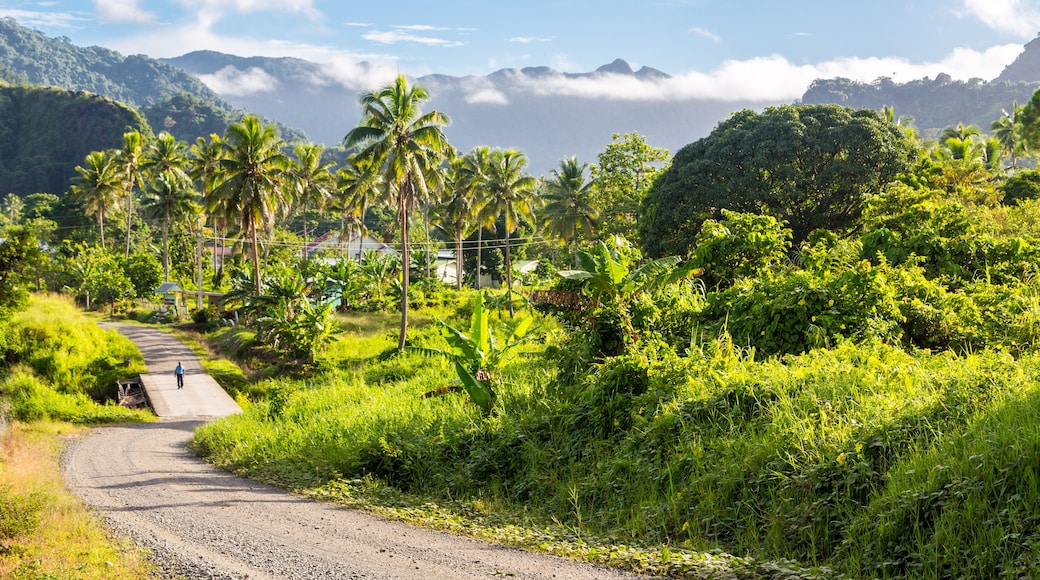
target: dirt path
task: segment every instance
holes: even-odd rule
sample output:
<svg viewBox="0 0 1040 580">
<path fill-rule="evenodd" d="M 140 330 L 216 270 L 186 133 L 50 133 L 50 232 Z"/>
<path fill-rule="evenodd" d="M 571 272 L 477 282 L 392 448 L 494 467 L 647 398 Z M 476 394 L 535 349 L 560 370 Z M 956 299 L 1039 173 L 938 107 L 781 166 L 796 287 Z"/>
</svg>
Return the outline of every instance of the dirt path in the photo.
<svg viewBox="0 0 1040 580">
<path fill-rule="evenodd" d="M 166 418 L 157 423 L 99 428 L 70 443 L 63 461 L 69 487 L 102 515 L 117 533 L 131 537 L 151 549 L 165 574 L 190 578 L 269 579 L 456 579 L 497 577 L 577 579 L 635 578 L 619 572 L 489 544 L 449 534 L 420 529 L 358 512 L 302 498 L 218 471 L 194 456 L 185 448 L 194 428 L 202 423 L 196 419 Z M 177 347 L 166 340 L 153 341 L 165 350 Z M 148 352 L 144 352 L 146 363 L 151 365 Z M 179 351 L 172 356 L 188 359 Z"/>
</svg>

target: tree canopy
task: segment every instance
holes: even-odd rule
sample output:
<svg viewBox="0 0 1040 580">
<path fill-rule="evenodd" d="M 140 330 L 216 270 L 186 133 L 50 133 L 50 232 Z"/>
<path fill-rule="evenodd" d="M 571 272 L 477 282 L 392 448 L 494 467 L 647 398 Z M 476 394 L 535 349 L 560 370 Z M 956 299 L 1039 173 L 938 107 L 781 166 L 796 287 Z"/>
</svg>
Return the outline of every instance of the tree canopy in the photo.
<svg viewBox="0 0 1040 580">
<path fill-rule="evenodd" d="M 874 111 L 852 109 L 831 105 L 769 107 L 761 113 L 750 110 L 739 111 L 717 126 L 710 135 L 686 146 L 677 153 L 670 168 L 660 176 L 644 200 L 640 228 L 645 250 L 649 256 L 689 253 L 704 220 L 721 218 L 722 209 L 770 215 L 789 224 L 796 244 L 818 227 L 837 231 L 848 230 L 858 219 L 865 194 L 875 193 L 911 165 L 915 149 L 903 131 Z"/>
</svg>

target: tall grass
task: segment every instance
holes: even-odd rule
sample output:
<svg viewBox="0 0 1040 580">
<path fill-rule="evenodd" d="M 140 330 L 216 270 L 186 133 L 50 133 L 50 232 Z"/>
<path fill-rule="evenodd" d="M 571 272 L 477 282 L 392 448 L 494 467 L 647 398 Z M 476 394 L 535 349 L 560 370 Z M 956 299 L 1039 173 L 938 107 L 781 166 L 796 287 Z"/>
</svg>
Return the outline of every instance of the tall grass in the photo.
<svg viewBox="0 0 1040 580">
<path fill-rule="evenodd" d="M 99 522 L 79 501 L 65 490 L 59 464 L 60 438 L 70 434 L 77 429 L 64 424 L 45 422 L 31 424 L 15 424 L 0 438 L 0 538 L 8 548 L 0 552 L 0 578 L 40 578 L 96 580 L 134 580 L 154 577 L 155 570 L 140 550 L 109 539 Z"/>
<path fill-rule="evenodd" d="M 533 526 L 555 524 L 581 538 L 612 538 L 612 542 L 690 551 L 750 555 L 764 567 L 790 562 L 857 577 L 986 577 L 1035 573 L 1040 519 L 1040 358 L 988 351 L 968 355 L 913 353 L 881 344 L 850 345 L 760 361 L 748 350 L 735 349 L 727 337 L 694 343 L 683 356 L 649 338 L 627 354 L 593 364 L 571 377 L 556 374 L 567 351 L 549 342 L 509 365 L 496 413 L 486 419 L 461 396 L 425 399 L 423 394 L 445 383 L 452 374 L 443 361 L 407 354 L 385 359 L 386 335 L 346 336 L 323 363 L 328 372 L 312 381 L 272 380 L 270 397 L 243 414 L 203 427 L 192 445 L 216 463 L 254 477 L 304 490 L 353 481 L 373 481 L 424 497 L 467 500 L 477 507 L 521 516 Z M 434 332 L 418 332 L 414 339 L 436 347 Z"/>
<path fill-rule="evenodd" d="M 21 362 L 62 392 L 83 392 L 98 400 L 113 396 L 116 382 L 117 377 L 137 374 L 144 370 L 143 360 L 137 348 L 127 339 L 114 330 L 100 328 L 96 320 L 85 315 L 74 306 L 70 298 L 53 295 L 32 295 L 28 309 L 13 314 L 10 319 L 0 324 L 0 349 L 6 367 Z"/>
</svg>

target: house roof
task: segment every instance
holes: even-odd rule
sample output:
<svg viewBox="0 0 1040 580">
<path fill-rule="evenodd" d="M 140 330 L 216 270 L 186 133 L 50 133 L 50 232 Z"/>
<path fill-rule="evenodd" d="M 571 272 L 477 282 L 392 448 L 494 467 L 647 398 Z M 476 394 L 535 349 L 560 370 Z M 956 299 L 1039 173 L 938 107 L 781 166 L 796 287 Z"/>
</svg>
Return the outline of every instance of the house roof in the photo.
<svg viewBox="0 0 1040 580">
<path fill-rule="evenodd" d="M 174 282 L 163 282 L 155 291 L 156 294 L 162 294 L 180 292 L 184 292 L 184 289 L 178 284 Z"/>
</svg>

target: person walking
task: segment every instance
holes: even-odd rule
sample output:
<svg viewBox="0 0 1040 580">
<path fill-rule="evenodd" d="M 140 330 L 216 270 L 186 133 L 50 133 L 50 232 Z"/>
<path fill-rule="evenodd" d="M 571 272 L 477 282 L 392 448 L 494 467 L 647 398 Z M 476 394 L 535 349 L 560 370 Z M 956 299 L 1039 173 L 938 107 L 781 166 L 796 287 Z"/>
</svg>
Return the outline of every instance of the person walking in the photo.
<svg viewBox="0 0 1040 580">
<path fill-rule="evenodd" d="M 174 370 L 175 376 L 176 376 L 177 386 L 178 389 L 182 389 L 184 384 L 184 368 L 179 361 Z"/>
</svg>

